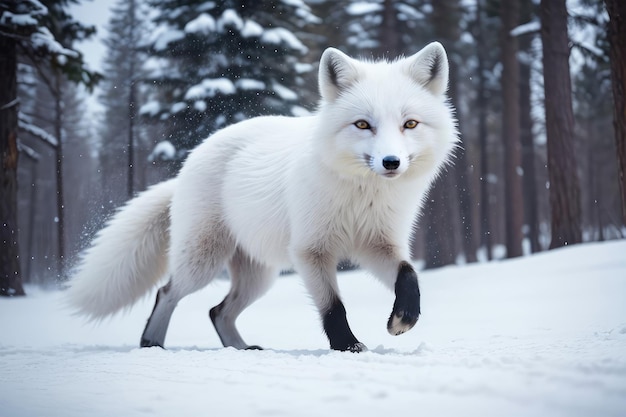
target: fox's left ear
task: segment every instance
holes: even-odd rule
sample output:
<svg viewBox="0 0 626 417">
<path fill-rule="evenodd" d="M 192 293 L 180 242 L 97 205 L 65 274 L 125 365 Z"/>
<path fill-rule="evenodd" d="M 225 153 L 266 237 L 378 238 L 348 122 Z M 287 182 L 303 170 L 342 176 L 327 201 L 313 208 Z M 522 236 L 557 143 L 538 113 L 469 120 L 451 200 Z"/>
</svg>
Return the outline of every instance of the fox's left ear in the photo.
<svg viewBox="0 0 626 417">
<path fill-rule="evenodd" d="M 447 89 L 449 73 L 448 61 L 445 49 L 439 42 L 432 42 L 417 53 L 406 59 L 407 63 L 407 70 L 410 76 L 420 84 L 429 90 L 435 95 L 441 95 L 445 93 Z"/>
<path fill-rule="evenodd" d="M 357 80 L 358 72 L 355 60 L 351 58 L 342 52 L 334 48 L 327 48 L 322 55 L 320 61 L 318 78 L 320 94 L 325 101 L 332 102 L 338 97 L 341 92 L 345 90 Z"/>
</svg>

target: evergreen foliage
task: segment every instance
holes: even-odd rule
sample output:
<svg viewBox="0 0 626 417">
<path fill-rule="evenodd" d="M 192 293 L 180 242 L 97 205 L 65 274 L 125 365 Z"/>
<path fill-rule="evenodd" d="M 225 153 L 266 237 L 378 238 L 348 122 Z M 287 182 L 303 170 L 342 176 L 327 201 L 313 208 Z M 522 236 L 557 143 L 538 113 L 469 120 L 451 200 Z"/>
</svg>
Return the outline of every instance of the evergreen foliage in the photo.
<svg viewBox="0 0 626 417">
<path fill-rule="evenodd" d="M 179 157 L 184 157 L 185 151 L 192 148 L 218 128 L 251 117 L 263 114 L 292 114 L 298 110 L 293 108 L 298 101 L 296 89 L 302 82 L 301 71 L 310 67 L 299 65 L 299 58 L 309 50 L 295 35 L 308 24 L 318 20 L 301 0 L 230 0 L 215 2 L 192 0 L 150 0 L 150 4 L 159 12 L 154 22 L 157 27 L 149 45 L 150 51 L 157 59 L 152 61 L 148 78 L 156 88 L 152 100 L 141 107 L 140 114 L 165 122 L 168 140 L 176 146 Z"/>
</svg>

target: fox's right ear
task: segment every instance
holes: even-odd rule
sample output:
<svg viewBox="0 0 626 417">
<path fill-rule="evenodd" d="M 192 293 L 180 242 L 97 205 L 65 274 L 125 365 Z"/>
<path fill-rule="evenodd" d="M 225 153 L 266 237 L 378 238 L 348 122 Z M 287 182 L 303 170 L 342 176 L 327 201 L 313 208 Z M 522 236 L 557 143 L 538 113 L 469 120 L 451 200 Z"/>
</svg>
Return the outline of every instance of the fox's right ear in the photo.
<svg viewBox="0 0 626 417">
<path fill-rule="evenodd" d="M 436 95 L 441 95 L 445 93 L 448 85 L 449 69 L 447 56 L 444 47 L 438 42 L 432 42 L 417 53 L 407 59 L 409 76 Z"/>
<path fill-rule="evenodd" d="M 342 52 L 334 48 L 327 48 L 322 55 L 319 66 L 318 78 L 320 93 L 323 99 L 328 102 L 334 101 L 342 91 L 346 89 L 357 80 L 358 70 L 354 64 L 355 60 L 351 58 Z"/>
</svg>

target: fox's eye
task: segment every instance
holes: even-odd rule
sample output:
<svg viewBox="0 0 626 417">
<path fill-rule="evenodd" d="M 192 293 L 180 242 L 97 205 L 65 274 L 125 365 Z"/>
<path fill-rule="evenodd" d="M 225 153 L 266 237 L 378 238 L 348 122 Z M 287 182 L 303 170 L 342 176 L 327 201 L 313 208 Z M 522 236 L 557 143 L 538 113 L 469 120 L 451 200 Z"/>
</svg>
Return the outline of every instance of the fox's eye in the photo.
<svg viewBox="0 0 626 417">
<path fill-rule="evenodd" d="M 419 123 L 418 121 L 412 119 L 407 121 L 406 121 L 404 125 L 404 128 L 409 129 L 413 129 L 417 127 Z"/>
<path fill-rule="evenodd" d="M 367 129 L 371 129 L 371 127 L 369 123 L 367 121 L 363 120 L 359 120 L 354 123 L 354 125 L 359 129 L 365 130 Z"/>
</svg>

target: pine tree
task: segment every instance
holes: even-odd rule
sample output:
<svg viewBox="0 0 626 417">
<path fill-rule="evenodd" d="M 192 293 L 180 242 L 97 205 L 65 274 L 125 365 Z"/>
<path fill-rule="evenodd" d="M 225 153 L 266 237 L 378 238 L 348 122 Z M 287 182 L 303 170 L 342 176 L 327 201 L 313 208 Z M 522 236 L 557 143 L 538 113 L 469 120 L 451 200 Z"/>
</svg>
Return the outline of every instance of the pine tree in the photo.
<svg viewBox="0 0 626 417">
<path fill-rule="evenodd" d="M 428 23 L 432 9 L 431 0 L 378 0 L 366 2 L 359 0 L 317 0 L 310 2 L 315 14 L 323 17 L 323 27 L 327 40 L 326 44 L 334 46 L 351 55 L 369 58 L 374 57 L 378 58 L 385 57 L 394 58 L 402 54 L 410 55 L 416 52 L 432 38 L 428 35 L 433 29 Z"/>
<path fill-rule="evenodd" d="M 17 206 L 16 202 L 17 190 L 18 146 L 17 135 L 18 122 L 17 73 L 18 55 L 25 55 L 33 62 L 49 65 L 67 76 L 70 80 L 81 83 L 90 84 L 96 80 L 93 74 L 84 68 L 81 55 L 67 47 L 67 40 L 87 37 L 92 31 L 72 20 L 66 12 L 68 1 L 9 0 L 0 3 L 0 191 L 2 195 L 0 206 L 0 273 L 0 295 L 23 295 L 23 291 L 19 257 L 17 229 Z M 23 129 L 33 128 L 25 121 L 20 123 Z"/>
<path fill-rule="evenodd" d="M 151 0 L 151 6 L 160 11 L 154 22 L 157 26 L 150 48 L 151 54 L 167 67 L 157 71 L 152 64 L 150 80 L 156 88 L 152 100 L 142 106 L 140 113 L 153 119 L 166 122 L 167 139 L 175 145 L 179 155 L 192 148 L 215 130 L 228 124 L 262 114 L 292 114 L 299 95 L 294 91 L 302 81 L 299 75 L 299 57 L 307 52 L 307 48 L 296 35 L 307 23 L 317 20 L 302 1 L 238 0 L 227 0 L 219 2 L 207 2 L 195 0 Z"/>
<path fill-rule="evenodd" d="M 104 42 L 108 50 L 103 65 L 105 76 L 100 86 L 101 93 L 99 99 L 105 109 L 99 131 L 99 153 L 102 187 L 102 203 L 105 213 L 100 217 L 105 218 L 106 214 L 132 196 L 135 188 L 134 174 L 143 163 L 135 155 L 135 149 L 140 141 L 140 128 L 135 112 L 140 92 L 142 75 L 141 66 L 146 54 L 141 48 L 146 36 L 145 22 L 141 19 L 145 14 L 142 9 L 143 3 L 137 0 L 119 0 L 111 10 L 111 18 L 108 24 L 108 35 Z"/>
<path fill-rule="evenodd" d="M 502 2 L 500 4 L 501 9 L 502 29 L 501 39 L 502 71 L 503 118 L 502 133 L 504 148 L 505 212 L 506 246 L 508 259 L 522 255 L 523 198 L 522 193 L 522 180 L 520 175 L 521 165 L 520 118 L 519 64 L 517 56 L 519 50 L 517 37 L 511 35 L 511 31 L 519 25 L 519 2 Z"/>
<path fill-rule="evenodd" d="M 621 197 L 621 218 L 622 226 L 626 225 L 626 39 L 626 5 L 624 1 L 614 0 L 604 0 L 610 18 L 608 26 L 608 33 L 610 48 L 612 87 L 614 106 L 614 112 L 615 140 L 617 151 L 620 193 Z"/>
<path fill-rule="evenodd" d="M 574 149 L 574 123 L 569 63 L 569 42 L 567 28 L 567 13 L 565 0 L 542 0 L 540 5 L 541 33 L 543 48 L 543 57 L 547 140 L 548 150 L 548 163 L 550 187 L 551 223 L 551 237 L 550 249 L 581 242 L 580 188 Z"/>
<path fill-rule="evenodd" d="M 83 83 L 90 88 L 100 79 L 99 74 L 92 73 L 85 67 L 81 56 L 77 53 L 77 59 L 53 59 L 43 65 L 38 65 L 39 73 L 49 90 L 54 102 L 53 116 L 54 120 L 52 134 L 56 139 L 55 152 L 56 170 L 57 245 L 58 249 L 57 268 L 57 276 L 61 279 L 65 279 L 66 257 L 65 204 L 63 169 L 64 121 L 63 96 L 65 80 L 69 80 L 78 83 Z M 43 3 L 49 12 L 43 19 L 53 36 L 65 47 L 70 47 L 73 43 L 87 38 L 95 33 L 95 28 L 86 26 L 75 20 L 68 12 L 68 8 L 72 0 L 44 0 Z"/>
</svg>

